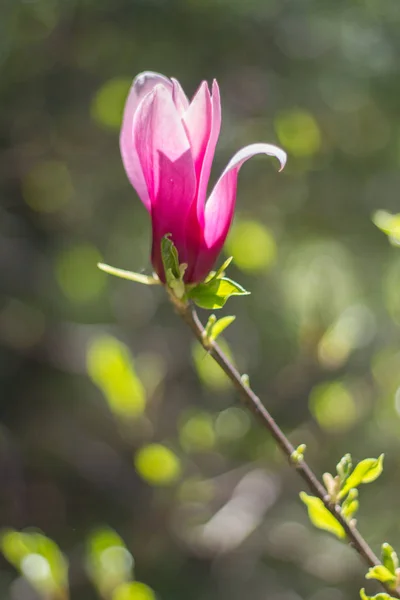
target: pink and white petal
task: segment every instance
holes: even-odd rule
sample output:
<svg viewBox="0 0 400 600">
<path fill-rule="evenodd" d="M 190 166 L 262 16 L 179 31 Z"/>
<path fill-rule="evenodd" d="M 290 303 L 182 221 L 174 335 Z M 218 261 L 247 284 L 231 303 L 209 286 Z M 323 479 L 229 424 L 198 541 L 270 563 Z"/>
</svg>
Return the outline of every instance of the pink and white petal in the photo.
<svg viewBox="0 0 400 600">
<path fill-rule="evenodd" d="M 148 71 L 138 75 L 134 80 L 128 95 L 125 105 L 120 136 L 120 148 L 123 164 L 128 178 L 135 189 L 146 208 L 150 211 L 150 201 L 149 196 L 133 140 L 133 121 L 135 113 L 140 103 L 146 95 L 152 91 L 156 85 L 162 84 L 172 94 L 172 82 L 167 78 L 160 74 Z"/>
<path fill-rule="evenodd" d="M 191 147 L 194 162 L 197 181 L 199 181 L 203 163 L 211 131 L 212 121 L 212 109 L 210 92 L 206 81 L 203 81 L 183 117 L 183 120 Z"/>
<path fill-rule="evenodd" d="M 189 106 L 189 101 L 178 80 L 171 78 L 171 80 L 173 87 L 173 99 L 176 107 L 178 111 L 181 116 L 185 113 Z"/>
<path fill-rule="evenodd" d="M 199 183 L 198 187 L 197 202 L 197 213 L 199 221 L 202 225 L 204 222 L 204 207 L 212 164 L 219 135 L 221 126 L 221 109 L 219 89 L 216 79 L 214 80 L 212 85 L 211 108 L 211 124 L 210 133 L 207 146 L 204 157 Z"/>
<path fill-rule="evenodd" d="M 200 281 L 205 277 L 212 268 L 224 244 L 233 218 L 236 198 L 238 172 L 245 161 L 257 154 L 265 154 L 276 157 L 280 163 L 280 171 L 284 168 L 287 156 L 283 150 L 273 145 L 260 143 L 248 146 L 240 150 L 230 161 L 214 188 L 205 208 L 204 245 L 199 253 L 197 262 L 192 276 L 193 280 Z"/>
<path fill-rule="evenodd" d="M 143 99 L 134 117 L 134 141 L 151 203 L 151 213 L 153 228 L 153 257 L 158 269 L 160 266 L 160 242 L 164 234 L 170 233 L 180 255 L 181 263 L 186 259 L 186 222 L 188 213 L 196 191 L 196 180 L 190 145 L 181 119 L 169 92 L 163 85 L 157 85 L 152 92 Z"/>
</svg>

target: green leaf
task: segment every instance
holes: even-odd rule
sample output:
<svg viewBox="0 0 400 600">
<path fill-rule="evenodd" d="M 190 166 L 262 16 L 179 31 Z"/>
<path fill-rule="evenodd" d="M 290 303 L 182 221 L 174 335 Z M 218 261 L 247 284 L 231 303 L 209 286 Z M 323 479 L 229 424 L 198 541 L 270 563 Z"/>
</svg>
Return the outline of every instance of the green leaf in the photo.
<svg viewBox="0 0 400 600">
<path fill-rule="evenodd" d="M 228 299 L 232 296 L 239 295 L 248 295 L 251 293 L 244 289 L 241 285 L 228 278 L 223 277 L 219 278 L 214 278 L 207 282 L 201 283 L 191 289 L 188 295 L 199 307 L 207 309 L 219 309 L 223 307 Z"/>
<path fill-rule="evenodd" d="M 219 278 L 223 277 L 224 273 L 233 260 L 233 256 L 232 256 L 227 259 L 224 262 L 219 268 L 216 272 L 213 277 L 215 278 Z"/>
<path fill-rule="evenodd" d="M 211 314 L 208 319 L 207 323 L 205 327 L 205 337 L 210 340 L 212 329 L 217 320 L 217 317 L 213 314 Z"/>
<path fill-rule="evenodd" d="M 352 488 L 343 503 L 341 511 L 343 516 L 347 519 L 351 519 L 358 510 L 359 506 L 358 497 L 358 491 L 356 488 Z"/>
<path fill-rule="evenodd" d="M 293 463 L 298 464 L 304 460 L 304 454 L 306 450 L 306 444 L 300 444 L 292 453 L 290 457 Z"/>
<path fill-rule="evenodd" d="M 363 587 L 360 591 L 360 596 L 361 600 L 395 600 L 395 598 L 386 593 L 378 593 L 377 595 L 373 596 L 369 596 L 365 593 L 365 589 Z"/>
<path fill-rule="evenodd" d="M 384 454 L 381 454 L 377 459 L 369 458 L 362 461 L 357 465 L 352 473 L 347 479 L 344 486 L 341 491 L 340 497 L 344 497 L 348 493 L 351 488 L 356 488 L 361 484 L 370 483 L 377 479 L 383 470 L 383 464 Z"/>
<path fill-rule="evenodd" d="M 337 536 L 338 538 L 343 539 L 346 537 L 346 533 L 342 526 L 324 505 L 321 499 L 309 495 L 304 492 L 300 492 L 300 498 L 307 507 L 310 520 L 314 526 L 320 529 L 325 530 Z"/>
<path fill-rule="evenodd" d="M 336 470 L 342 484 L 348 477 L 352 469 L 352 458 L 350 454 L 345 454 L 342 458 L 337 465 Z"/>
<path fill-rule="evenodd" d="M 211 329 L 211 331 L 209 337 L 212 340 L 216 340 L 219 335 L 237 318 L 234 316 L 225 316 L 215 322 Z"/>
<path fill-rule="evenodd" d="M 174 244 L 170 238 L 171 234 L 169 233 L 164 236 L 161 241 L 161 256 L 164 268 L 164 270 L 168 286 L 173 281 L 177 279 L 180 280 L 181 278 L 181 271 L 179 265 L 179 261 L 178 252 Z"/>
<path fill-rule="evenodd" d="M 121 278 L 140 283 L 147 285 L 155 285 L 160 284 L 159 279 L 142 274 L 121 269 L 113 267 L 109 265 L 102 263 L 98 263 L 97 265 L 99 269 L 107 273 Z"/>
<path fill-rule="evenodd" d="M 391 584 L 396 582 L 396 575 L 390 572 L 389 569 L 382 565 L 376 565 L 378 566 L 371 567 L 366 575 L 366 579 L 374 579 L 379 581 L 383 583 L 387 583 Z"/>
<path fill-rule="evenodd" d="M 399 562 L 397 554 L 391 545 L 387 543 L 383 543 L 381 549 L 382 564 L 392 573 L 396 576 L 396 571 L 399 566 Z"/>
</svg>

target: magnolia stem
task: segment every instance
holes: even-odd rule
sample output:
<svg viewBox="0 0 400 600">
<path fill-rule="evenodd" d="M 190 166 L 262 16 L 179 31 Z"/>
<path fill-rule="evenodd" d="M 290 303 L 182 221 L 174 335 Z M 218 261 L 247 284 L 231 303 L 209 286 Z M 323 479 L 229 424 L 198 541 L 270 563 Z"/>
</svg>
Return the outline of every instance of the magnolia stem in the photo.
<svg viewBox="0 0 400 600">
<path fill-rule="evenodd" d="M 312 493 L 322 500 L 325 506 L 345 530 L 348 542 L 357 552 L 369 567 L 380 565 L 381 563 L 366 541 L 355 526 L 349 524 L 341 514 L 340 505 L 332 504 L 325 489 L 307 463 L 303 460 L 294 462 L 291 457 L 295 449 L 263 404 L 260 399 L 247 384 L 243 382 L 239 373 L 215 341 L 209 341 L 205 334 L 205 330 L 195 310 L 190 306 L 169 295 L 179 314 L 190 328 L 199 342 L 218 364 L 227 375 L 239 393 L 243 401 L 247 406 L 268 430 L 291 464 L 305 481 Z M 393 597 L 400 599 L 400 589 L 393 589 L 386 583 L 380 582 L 383 588 Z"/>
</svg>

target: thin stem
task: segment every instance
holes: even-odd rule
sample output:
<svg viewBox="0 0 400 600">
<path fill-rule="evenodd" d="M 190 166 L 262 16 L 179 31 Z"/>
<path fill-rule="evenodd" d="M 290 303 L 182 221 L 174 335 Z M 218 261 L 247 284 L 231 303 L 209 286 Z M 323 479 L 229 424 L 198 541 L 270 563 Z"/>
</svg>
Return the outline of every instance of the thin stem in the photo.
<svg viewBox="0 0 400 600">
<path fill-rule="evenodd" d="M 190 328 L 199 342 L 218 364 L 227 375 L 239 393 L 242 400 L 270 433 L 282 451 L 313 493 L 322 500 L 325 506 L 345 530 L 349 544 L 355 549 L 369 567 L 380 565 L 381 563 L 357 528 L 349 523 L 341 514 L 340 506 L 332 503 L 325 489 L 309 466 L 306 461 L 295 462 L 291 458 L 295 449 L 259 398 L 248 385 L 243 382 L 239 373 L 215 341 L 209 341 L 205 335 L 205 330 L 196 312 L 193 308 L 170 295 L 171 299 L 179 314 Z M 388 584 L 381 582 L 382 587 L 392 596 L 400 599 L 400 589 L 392 590 Z"/>
</svg>

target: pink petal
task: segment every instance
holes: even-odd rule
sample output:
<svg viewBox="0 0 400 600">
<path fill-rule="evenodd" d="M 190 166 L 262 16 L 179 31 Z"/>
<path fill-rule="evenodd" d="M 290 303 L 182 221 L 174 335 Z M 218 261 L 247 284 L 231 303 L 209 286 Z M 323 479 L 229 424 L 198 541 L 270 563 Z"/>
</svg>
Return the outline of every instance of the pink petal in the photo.
<svg viewBox="0 0 400 600">
<path fill-rule="evenodd" d="M 176 107 L 178 111 L 181 116 L 185 113 L 189 106 L 189 102 L 186 95 L 183 90 L 179 82 L 175 78 L 171 78 L 172 83 L 173 87 L 173 99 Z"/>
<path fill-rule="evenodd" d="M 204 81 L 200 86 L 190 105 L 183 116 L 183 121 L 185 125 L 189 141 L 191 145 L 197 181 L 199 181 L 203 163 L 210 135 L 212 123 L 212 111 L 211 98 L 207 83 Z"/>
<path fill-rule="evenodd" d="M 200 281 L 208 274 L 221 250 L 226 238 L 233 218 L 236 196 L 238 172 L 243 163 L 254 155 L 262 153 L 276 157 L 280 163 L 280 171 L 284 168 L 286 161 L 286 153 L 278 147 L 272 145 L 259 143 L 248 146 L 240 150 L 230 161 L 214 188 L 209 199 L 206 204 L 205 211 L 204 242 L 204 248 L 200 254 L 192 277 L 194 281 Z"/>
<path fill-rule="evenodd" d="M 188 236 L 187 246 L 189 258 L 189 267 L 185 275 L 186 281 L 191 281 L 196 267 L 197 257 L 199 253 L 199 249 L 204 243 L 204 209 L 205 201 L 212 163 L 220 131 L 221 123 L 221 110 L 219 90 L 217 82 L 214 79 L 212 87 L 211 110 L 211 127 L 206 150 L 205 151 L 198 187 L 197 196 L 189 214 L 187 230 L 191 233 Z"/>
<path fill-rule="evenodd" d="M 167 89 L 171 91 L 173 87 L 171 81 L 161 74 L 150 72 L 143 72 L 137 76 L 134 80 L 127 98 L 124 111 L 123 120 L 120 137 L 120 148 L 123 162 L 128 178 L 135 189 L 146 208 L 150 211 L 150 200 L 135 146 L 133 140 L 133 119 L 136 111 L 140 103 L 146 95 L 152 91 L 156 85 L 161 84 Z"/>
<path fill-rule="evenodd" d="M 210 134 L 204 158 L 202 170 L 198 190 L 198 214 L 202 216 L 206 197 L 208 184 L 213 160 L 221 126 L 221 109 L 219 88 L 216 80 L 214 80 L 212 86 L 212 108 L 211 127 Z"/>
<path fill-rule="evenodd" d="M 162 85 L 157 85 L 152 92 L 144 98 L 135 114 L 133 126 L 134 140 L 150 199 L 153 230 L 153 263 L 159 274 L 162 270 L 160 252 L 160 243 L 163 235 L 170 233 L 179 253 L 180 262 L 186 262 L 186 219 L 196 191 L 196 181 L 190 145 L 179 114 L 169 91 Z"/>
</svg>

